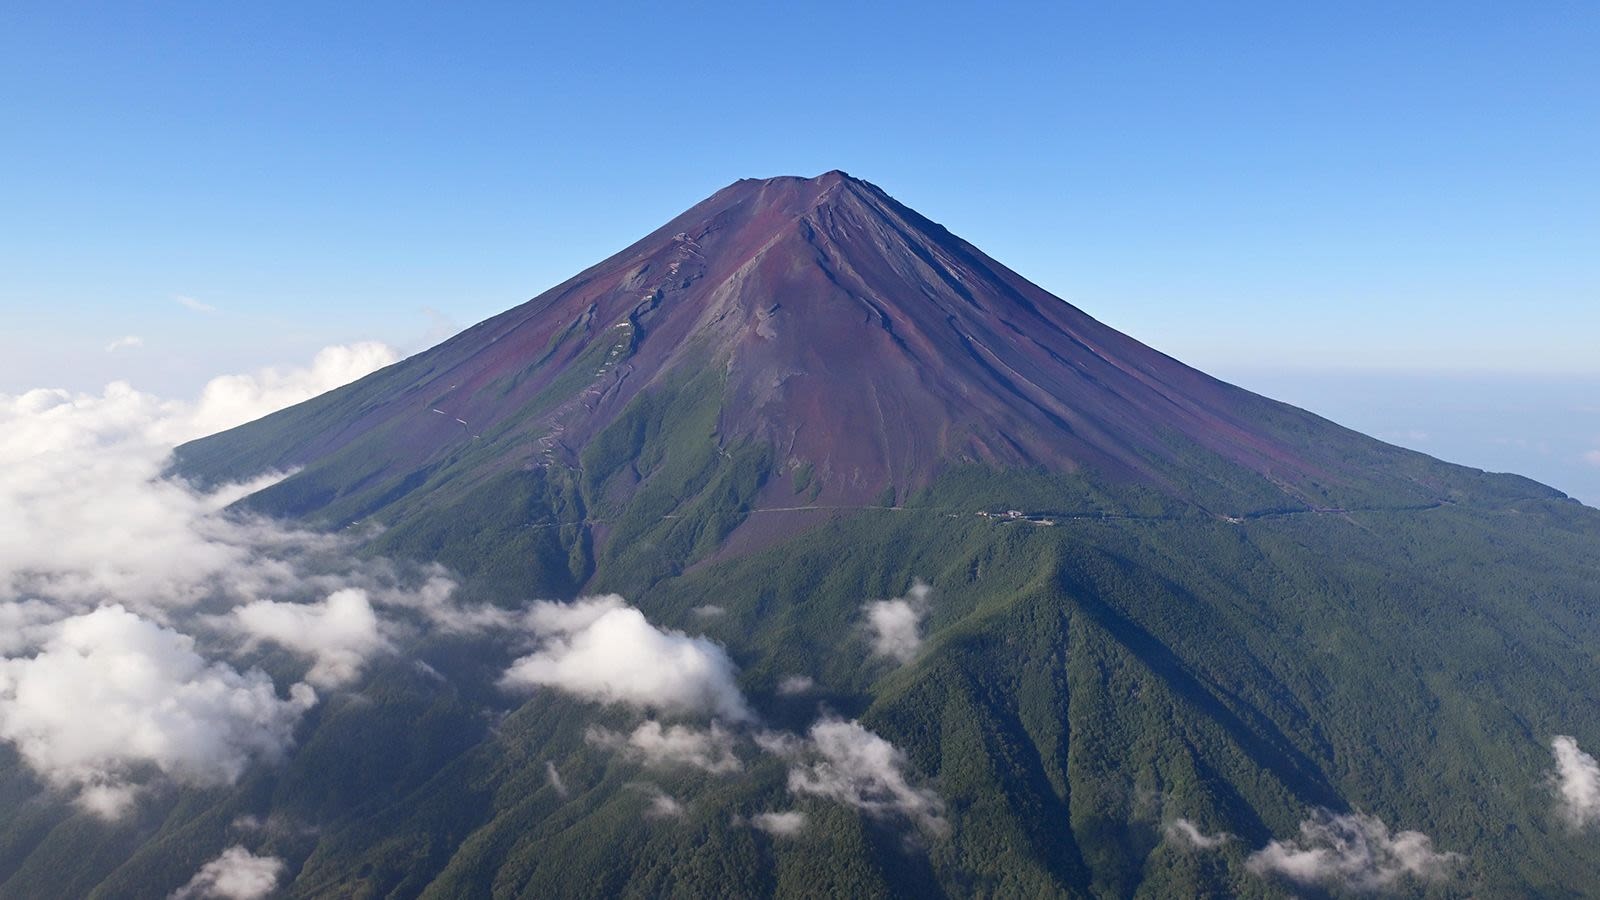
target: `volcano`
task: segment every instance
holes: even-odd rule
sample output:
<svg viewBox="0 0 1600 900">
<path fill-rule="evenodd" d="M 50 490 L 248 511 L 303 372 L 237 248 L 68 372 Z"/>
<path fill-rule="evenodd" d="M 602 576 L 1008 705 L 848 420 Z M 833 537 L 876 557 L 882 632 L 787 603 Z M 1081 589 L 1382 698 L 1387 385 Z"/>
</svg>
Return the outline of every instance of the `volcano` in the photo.
<svg viewBox="0 0 1600 900">
<path fill-rule="evenodd" d="M 1595 839 L 1556 789 L 1552 749 L 1600 746 L 1600 513 L 1528 479 L 1469 469 L 1395 447 L 1210 377 L 1099 323 L 865 181 L 835 173 L 735 182 L 605 261 L 511 310 L 344 388 L 177 450 L 172 471 L 202 486 L 288 472 L 236 510 L 343 533 L 371 557 L 446 567 L 462 601 L 496 609 L 564 630 L 535 640 L 419 627 L 303 723 L 285 759 L 259 762 L 232 785 L 174 789 L 148 799 L 137 827 L 114 832 L 66 813 L 0 812 L 0 893 L 163 896 L 254 822 L 292 897 L 853 896 L 1270 897 L 1385 892 L 1422 896 L 1585 896 L 1600 882 Z M 536 646 L 599 654 L 582 691 Z M 643 633 L 678 662 L 642 677 L 626 642 Z M 6 796 L 28 796 L 14 761 L 0 771 Z M 615 672 L 648 704 L 616 702 Z M 300 676 L 303 660 L 268 658 L 284 679 Z M 676 690 L 691 675 L 715 679 L 700 695 Z"/>
<path fill-rule="evenodd" d="M 642 408 L 693 407 L 704 433 L 686 437 L 722 452 L 758 448 L 761 486 L 741 499 L 741 513 L 892 507 L 962 466 L 1079 474 L 1233 517 L 1367 505 L 1426 505 L 1447 499 L 1452 486 L 1408 455 L 1216 380 L 1122 335 L 1032 284 L 867 182 L 836 171 L 811 179 L 789 177 L 735 182 L 609 259 L 500 316 L 324 400 L 183 450 L 189 469 L 206 473 L 306 469 L 257 503 L 280 513 L 358 519 L 382 511 L 424 485 L 448 479 L 460 489 L 509 471 L 553 468 L 609 479 L 602 494 L 617 506 L 652 484 L 652 472 L 633 457 L 618 471 L 593 455 L 624 419 L 637 431 Z M 800 514 L 769 528 L 757 546 L 818 520 Z"/>
</svg>

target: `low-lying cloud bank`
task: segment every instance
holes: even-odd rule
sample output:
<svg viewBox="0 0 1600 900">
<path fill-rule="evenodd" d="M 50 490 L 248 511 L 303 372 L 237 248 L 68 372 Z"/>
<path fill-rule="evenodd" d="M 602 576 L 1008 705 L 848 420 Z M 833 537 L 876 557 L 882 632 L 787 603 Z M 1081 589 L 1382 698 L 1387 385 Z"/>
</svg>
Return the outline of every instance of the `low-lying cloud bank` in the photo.
<svg viewBox="0 0 1600 900">
<path fill-rule="evenodd" d="M 271 679 L 257 669 L 242 673 L 221 662 L 209 662 L 195 651 L 195 640 L 114 605 L 65 619 L 52 626 L 43 647 L 34 656 L 0 660 L 0 737 L 14 745 L 28 765 L 55 787 L 72 792 L 80 805 L 102 816 L 117 817 L 133 802 L 137 789 L 134 770 L 149 765 L 180 783 L 206 785 L 233 782 L 254 758 L 276 759 L 287 746 L 300 715 L 317 701 L 315 692 L 304 683 L 292 686 L 287 699 L 279 698 Z"/>
<path fill-rule="evenodd" d="M 286 868 L 282 860 L 269 856 L 257 856 L 242 846 L 235 845 L 225 850 L 216 858 L 206 863 L 189 882 L 172 894 L 170 900 L 260 900 L 274 893 Z"/>
<path fill-rule="evenodd" d="M 113 600 L 145 613 L 186 606 L 220 590 L 243 596 L 277 593 L 296 575 L 275 558 L 327 548 L 329 539 L 262 520 L 222 514 L 225 506 L 279 477 L 271 474 L 251 482 L 204 491 L 162 475 L 175 443 L 237 424 L 329 389 L 394 356 L 379 344 L 325 350 L 311 369 L 295 373 L 268 372 L 258 376 L 226 376 L 209 384 L 197 405 L 166 401 L 116 382 L 98 396 L 39 389 L 18 396 L 0 395 L 0 599 L 45 598 L 59 606 L 82 608 Z"/>
<path fill-rule="evenodd" d="M 228 505 L 282 476 L 271 474 L 243 483 L 204 490 L 164 474 L 175 444 L 249 420 L 332 389 L 397 359 L 393 350 L 375 343 L 325 349 L 306 370 L 273 370 L 212 380 L 194 404 L 165 400 L 116 382 L 97 395 L 45 389 L 0 396 L 0 734 L 44 782 L 71 795 L 83 807 L 110 819 L 127 809 L 151 772 L 181 784 L 232 783 L 252 761 L 276 759 L 289 746 L 299 717 L 317 701 L 312 684 L 328 688 L 354 679 L 368 658 L 390 646 L 375 606 L 408 607 L 424 618 L 462 615 L 448 604 L 453 584 L 438 570 L 404 571 L 391 563 L 356 559 L 347 540 L 229 511 Z M 242 671 L 224 660 L 241 642 L 278 644 L 310 662 L 306 681 L 279 688 L 260 670 Z M 234 605 L 231 617 L 205 612 Z"/>
<path fill-rule="evenodd" d="M 309 370 L 220 377 L 209 384 L 196 405 L 164 400 L 115 382 L 99 396 L 44 389 L 0 397 L 0 601 L 34 597 L 80 608 L 114 600 L 142 612 L 190 604 L 222 588 L 241 595 L 274 593 L 291 574 L 261 562 L 262 552 L 286 553 L 317 549 L 327 539 L 256 519 L 221 514 L 227 505 L 281 476 L 268 474 L 253 482 L 205 491 L 162 475 L 175 444 L 240 423 L 326 391 L 395 358 L 392 351 L 377 344 L 325 350 Z"/>
<path fill-rule="evenodd" d="M 1435 851 L 1430 837 L 1415 831 L 1392 832 L 1380 818 L 1358 812 L 1339 815 L 1323 809 L 1301 823 L 1298 839 L 1275 840 L 1246 858 L 1246 869 L 1259 876 L 1281 878 L 1301 886 L 1365 892 L 1388 889 L 1407 877 L 1423 882 L 1441 880 L 1453 874 L 1464 860 L 1459 854 Z"/>
</svg>

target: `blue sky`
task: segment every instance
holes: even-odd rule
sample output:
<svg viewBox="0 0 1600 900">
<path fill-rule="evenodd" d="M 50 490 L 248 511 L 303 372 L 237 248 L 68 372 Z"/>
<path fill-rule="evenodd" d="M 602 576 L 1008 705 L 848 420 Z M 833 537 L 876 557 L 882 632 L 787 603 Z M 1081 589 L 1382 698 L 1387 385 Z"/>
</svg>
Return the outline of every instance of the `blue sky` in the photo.
<svg viewBox="0 0 1600 900">
<path fill-rule="evenodd" d="M 0 9 L 0 310 L 0 392 L 47 384 L 87 389 L 119 375 L 156 391 L 189 392 L 214 373 L 303 359 L 324 344 L 373 337 L 410 349 L 530 297 L 627 243 L 737 177 L 847 170 L 872 181 L 1085 310 L 1180 358 L 1255 388 L 1297 375 L 1402 373 L 1465 386 L 1486 375 L 1520 385 L 1591 384 L 1600 372 L 1600 12 L 1594 3 L 1509 3 L 591 4 L 84 4 L 10 2 Z M 105 350 L 126 334 L 143 345 Z"/>
</svg>

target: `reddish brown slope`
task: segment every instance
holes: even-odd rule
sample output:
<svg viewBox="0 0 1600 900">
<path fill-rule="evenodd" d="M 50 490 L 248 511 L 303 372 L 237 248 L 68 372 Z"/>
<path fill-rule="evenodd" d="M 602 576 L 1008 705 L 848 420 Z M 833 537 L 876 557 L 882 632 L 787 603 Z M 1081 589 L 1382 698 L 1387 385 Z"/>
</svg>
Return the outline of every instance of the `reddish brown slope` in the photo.
<svg viewBox="0 0 1600 900">
<path fill-rule="evenodd" d="M 1342 465 L 1313 440 L 1283 438 L 1285 429 L 1262 424 L 1288 409 L 1217 381 L 1107 327 L 1017 275 L 868 183 L 834 171 L 813 179 L 786 177 L 733 183 L 621 252 L 567 282 L 349 390 L 360 411 L 319 425 L 313 439 L 286 443 L 273 465 L 308 464 L 374 434 L 384 434 L 372 479 L 415 470 L 474 440 L 500 441 L 502 466 L 576 464 L 578 451 L 650 386 L 711 367 L 727 373 L 716 440 L 725 445 L 751 439 L 773 446 L 780 471 L 809 464 L 822 488 L 817 503 L 870 503 L 892 485 L 903 498 L 950 464 L 965 461 L 1097 473 L 1173 487 L 1173 466 L 1202 451 L 1270 480 L 1293 496 L 1304 483 L 1339 479 Z"/>
</svg>

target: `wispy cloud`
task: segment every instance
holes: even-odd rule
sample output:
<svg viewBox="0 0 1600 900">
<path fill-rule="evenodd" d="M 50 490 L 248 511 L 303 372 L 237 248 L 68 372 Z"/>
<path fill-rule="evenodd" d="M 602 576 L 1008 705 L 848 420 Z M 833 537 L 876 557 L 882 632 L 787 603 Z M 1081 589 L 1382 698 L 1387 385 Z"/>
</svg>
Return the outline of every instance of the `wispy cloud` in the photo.
<svg viewBox="0 0 1600 900">
<path fill-rule="evenodd" d="M 545 765 L 547 780 L 549 784 L 558 796 L 565 798 L 569 796 L 569 790 L 562 777 L 553 762 L 547 760 Z"/>
<path fill-rule="evenodd" d="M 216 858 L 206 863 L 188 883 L 173 893 L 170 900 L 261 900 L 274 892 L 286 868 L 285 862 L 275 857 L 255 855 L 242 846 L 235 845 L 225 850 Z"/>
<path fill-rule="evenodd" d="M 1233 839 L 1232 835 L 1226 832 L 1208 834 L 1188 819 L 1180 818 L 1166 824 L 1163 830 L 1166 841 L 1179 846 L 1199 850 L 1210 850 L 1218 848 Z"/>
<path fill-rule="evenodd" d="M 1407 878 L 1422 882 L 1441 880 L 1452 875 L 1464 859 L 1459 854 L 1435 851 L 1430 837 L 1415 831 L 1392 832 L 1380 818 L 1362 813 L 1337 814 L 1322 809 L 1301 824 L 1298 839 L 1275 840 L 1246 859 L 1246 868 L 1262 877 L 1278 877 L 1304 887 L 1321 887 L 1362 892 L 1384 890 Z"/>
<path fill-rule="evenodd" d="M 922 644 L 921 624 L 930 607 L 931 587 L 918 579 L 904 597 L 865 603 L 863 609 L 872 638 L 873 652 L 905 664 L 915 657 Z"/>
<path fill-rule="evenodd" d="M 1595 467 L 1600 467 L 1600 449 L 1594 449 L 1586 451 L 1582 455 L 1583 461 Z"/>
<path fill-rule="evenodd" d="M 1554 737 L 1550 745 L 1556 762 L 1555 780 L 1559 796 L 1559 811 L 1562 818 L 1573 828 L 1583 828 L 1600 821 L 1600 765 L 1593 756 L 1581 750 L 1575 738 L 1563 735 Z"/>
<path fill-rule="evenodd" d="M 219 311 L 217 307 L 186 295 L 175 295 L 174 300 L 177 304 L 194 312 L 205 314 L 213 314 Z"/>
<path fill-rule="evenodd" d="M 749 822 L 750 826 L 777 837 L 784 838 L 796 837 L 804 831 L 808 823 L 808 817 L 803 811 L 790 810 L 788 811 L 772 811 L 760 813 L 750 817 Z"/>
<path fill-rule="evenodd" d="M 767 732 L 757 735 L 757 742 L 769 752 L 791 759 L 787 786 L 794 794 L 813 795 L 845 804 L 872 816 L 903 816 L 934 836 L 948 834 L 943 801 L 933 790 L 912 785 L 906 773 L 908 762 L 903 752 L 858 722 L 826 718 L 811 727 L 805 741 L 791 734 Z"/>
<path fill-rule="evenodd" d="M 784 677 L 778 684 L 776 689 L 779 696 L 797 696 L 811 692 L 815 687 L 815 681 L 811 677 L 802 675 Z"/>
<path fill-rule="evenodd" d="M 311 657 L 315 662 L 305 678 L 313 684 L 327 688 L 342 685 L 357 679 L 369 657 L 392 646 L 381 632 L 379 619 L 366 591 L 360 588 L 346 588 L 335 592 L 319 603 L 301 603 L 260 600 L 233 609 L 231 625 L 253 639 L 269 641 Z"/>
<path fill-rule="evenodd" d="M 642 784 L 637 787 L 645 792 L 648 798 L 644 812 L 645 818 L 655 820 L 681 818 L 686 814 L 687 810 L 684 804 L 673 797 L 667 794 L 658 787 L 650 784 Z"/>
<path fill-rule="evenodd" d="M 108 353 L 113 353 L 119 350 L 137 348 L 143 346 L 144 342 L 142 337 L 135 335 L 126 335 L 114 339 L 106 345 L 105 350 Z"/>
<path fill-rule="evenodd" d="M 734 749 L 735 735 L 714 722 L 707 730 L 681 725 L 662 726 L 658 721 L 650 720 L 640 724 L 629 736 L 594 725 L 585 731 L 585 740 L 592 745 L 621 751 L 626 757 L 654 767 L 690 767 L 714 774 L 726 774 L 742 770 L 743 766 Z"/>
</svg>

